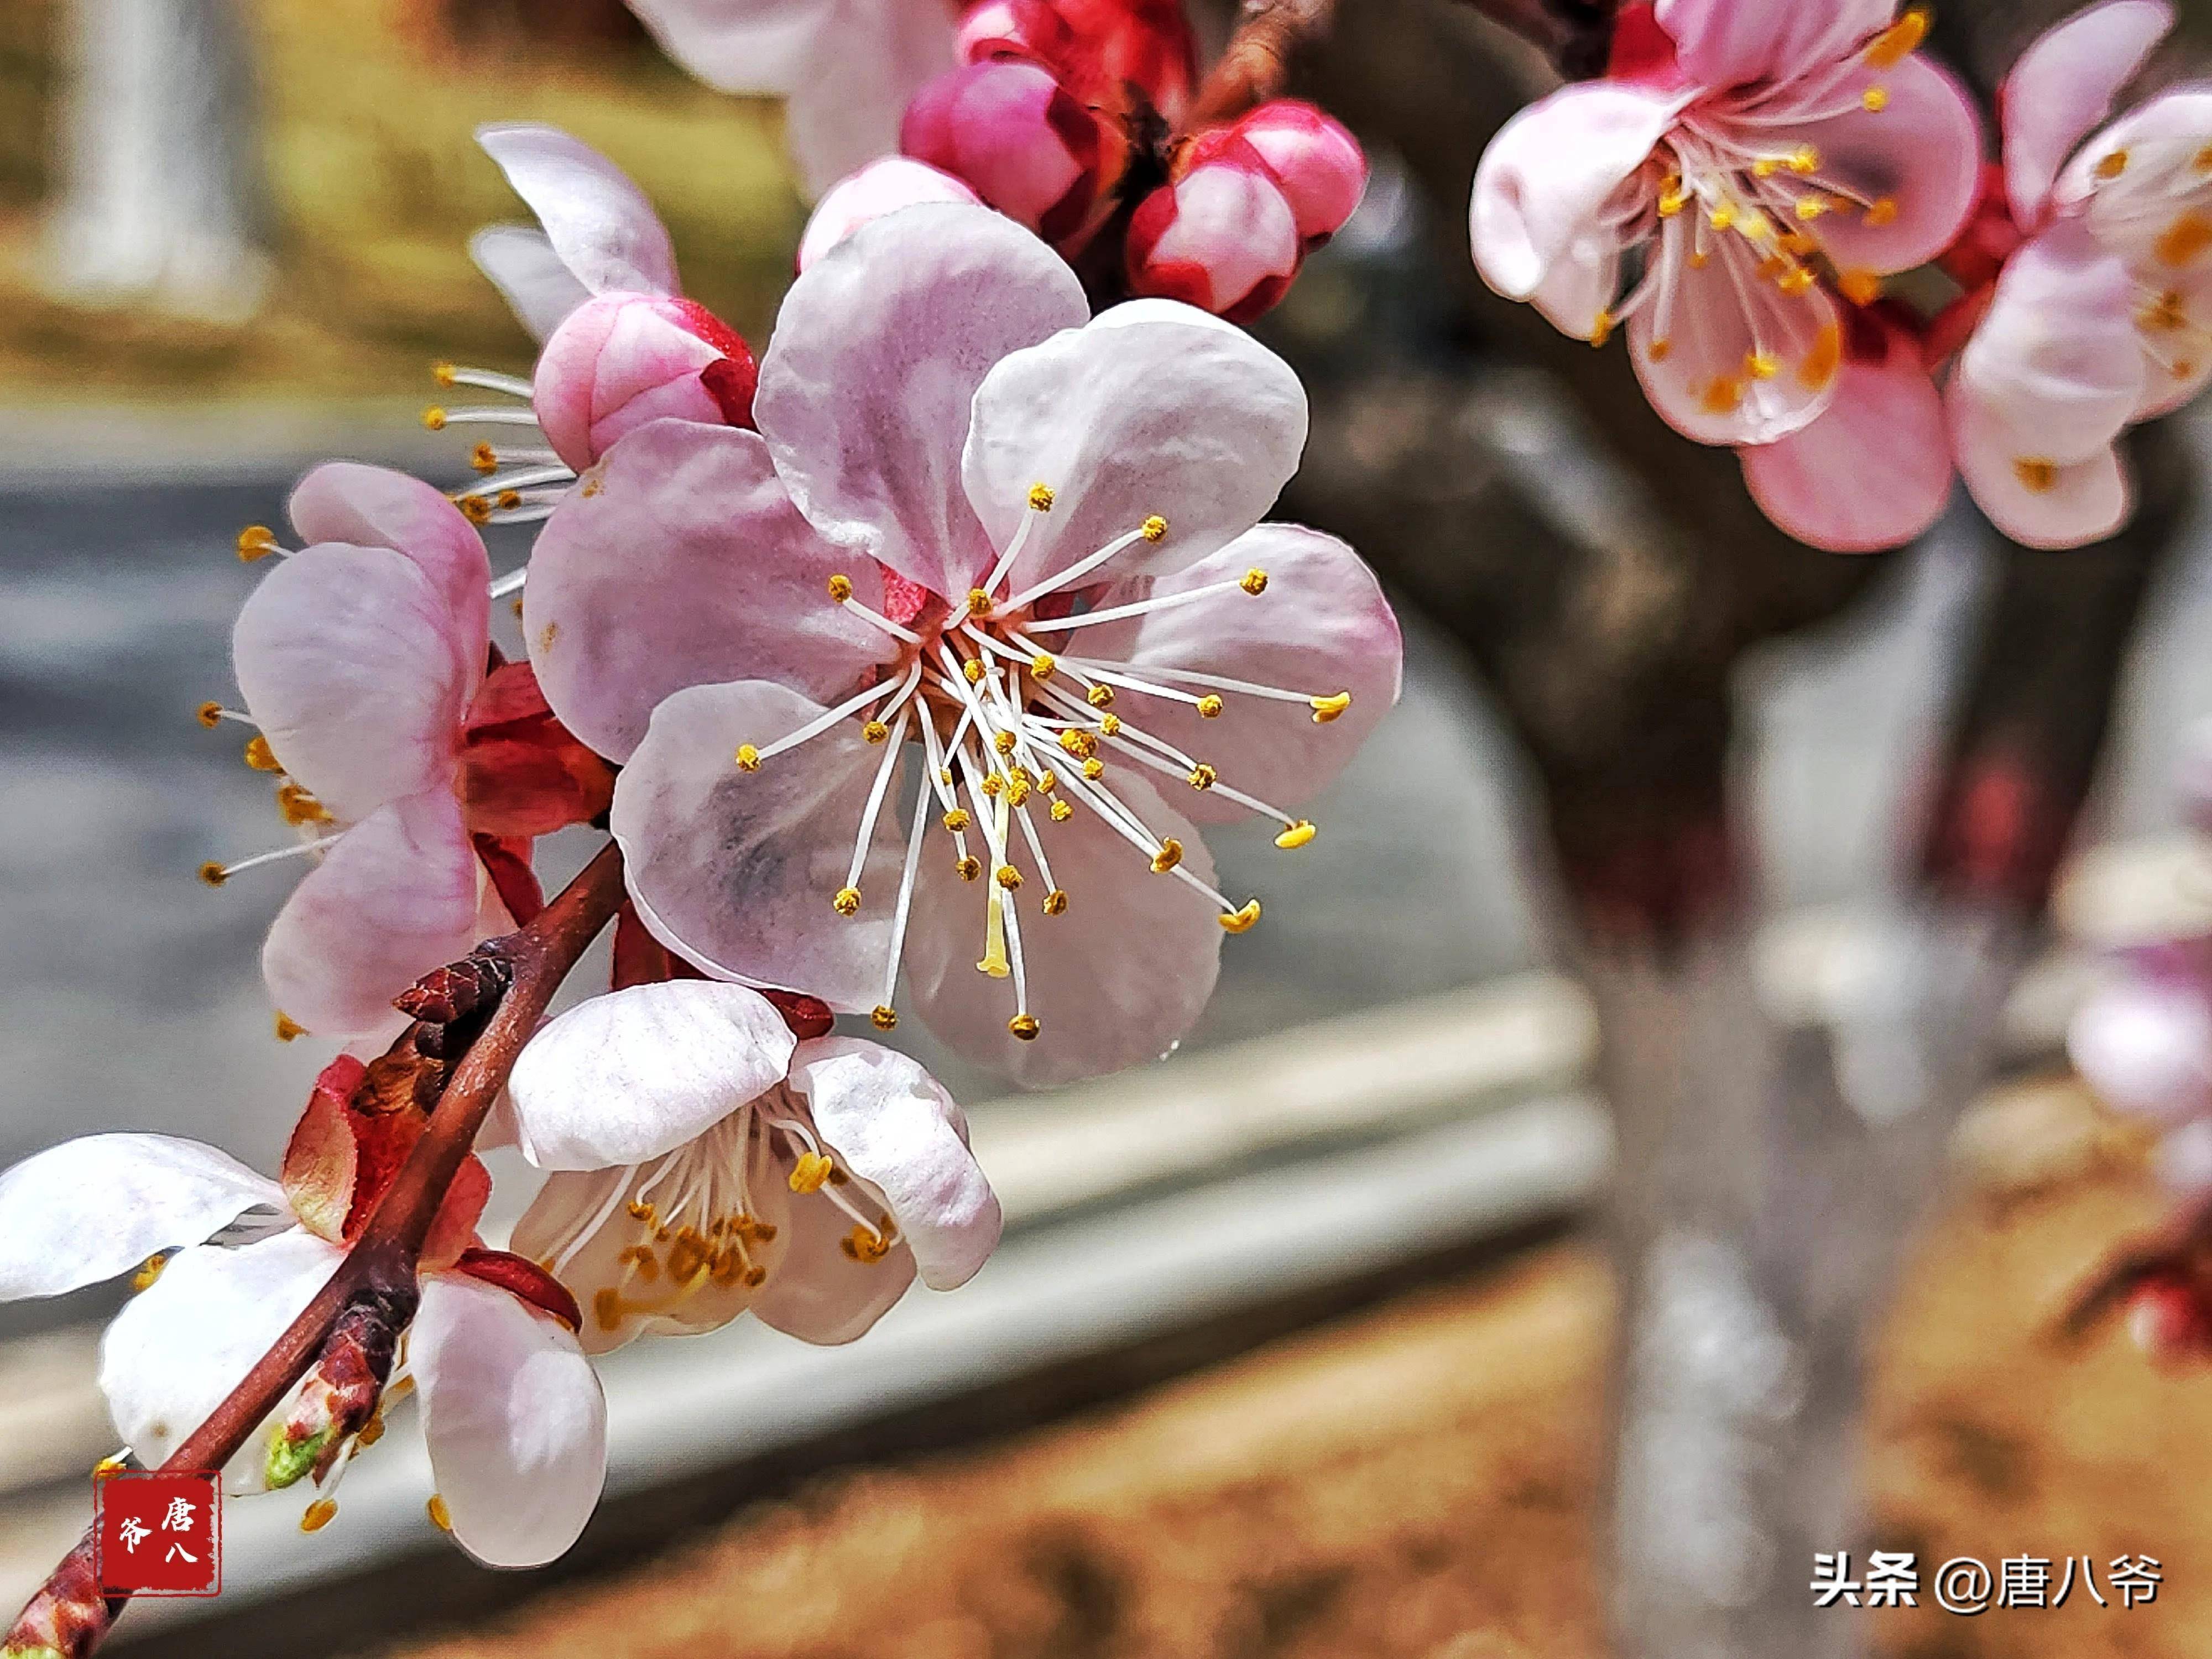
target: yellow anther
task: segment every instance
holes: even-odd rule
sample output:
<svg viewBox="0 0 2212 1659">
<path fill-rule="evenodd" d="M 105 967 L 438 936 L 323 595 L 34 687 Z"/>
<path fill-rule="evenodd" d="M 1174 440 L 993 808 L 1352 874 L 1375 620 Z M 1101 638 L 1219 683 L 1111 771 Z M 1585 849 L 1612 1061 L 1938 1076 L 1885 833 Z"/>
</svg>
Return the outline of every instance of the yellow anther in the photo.
<svg viewBox="0 0 2212 1659">
<path fill-rule="evenodd" d="M 1917 49 L 1926 36 L 1929 21 L 1927 10 L 1917 7 L 1907 10 L 1867 46 L 1863 58 L 1872 68 L 1885 70 L 1894 67 Z"/>
<path fill-rule="evenodd" d="M 426 1513 L 431 1523 L 441 1532 L 450 1533 L 453 1528 L 449 1506 L 441 1495 L 433 1493 L 426 1502 Z"/>
<path fill-rule="evenodd" d="M 2185 380 L 2192 377 L 2196 371 L 2192 359 L 2176 359 L 2169 371 L 2172 378 L 2178 380 Z"/>
<path fill-rule="evenodd" d="M 888 1005 L 878 1005 L 872 1011 L 871 1020 L 876 1029 L 887 1031 L 896 1029 L 899 1018 L 894 1008 Z"/>
<path fill-rule="evenodd" d="M 1692 270 L 1703 270 L 1709 264 L 1711 258 L 1711 252 L 1701 248 L 1693 248 L 1689 256 L 1687 263 Z"/>
<path fill-rule="evenodd" d="M 650 1202 L 630 1200 L 625 1208 L 631 1218 L 639 1221 L 649 1231 L 659 1228 L 659 1218 L 657 1207 Z"/>
<path fill-rule="evenodd" d="M 890 727 L 879 720 L 871 719 L 863 724 L 862 735 L 866 742 L 872 745 L 879 745 L 886 741 L 890 734 Z"/>
<path fill-rule="evenodd" d="M 1112 686 L 1103 684 L 1091 685 L 1086 695 L 1086 700 L 1090 706 L 1102 709 L 1111 706 L 1115 700 L 1115 692 Z"/>
<path fill-rule="evenodd" d="M 279 550 L 274 532 L 267 526 L 257 524 L 248 526 L 239 532 L 236 542 L 237 556 L 242 562 L 254 562 Z"/>
<path fill-rule="evenodd" d="M 1741 228 L 1741 234 L 1754 243 L 1765 240 L 1773 234 L 1773 223 L 1765 215 L 1754 210 L 1746 211 Z"/>
<path fill-rule="evenodd" d="M 982 867 L 979 860 L 971 854 L 958 859 L 955 866 L 956 872 L 963 881 L 973 882 L 980 877 Z"/>
<path fill-rule="evenodd" d="M 1016 1038 L 1025 1042 L 1036 1040 L 1040 1030 L 1039 1022 L 1034 1015 L 1018 1014 L 1008 1022 L 1008 1030 Z"/>
<path fill-rule="evenodd" d="M 1043 914 L 1048 916 L 1056 916 L 1065 913 L 1068 906 L 1068 896 L 1065 890 L 1056 888 L 1047 894 L 1042 906 Z"/>
<path fill-rule="evenodd" d="M 1155 514 L 1147 517 L 1140 525 L 1140 533 L 1147 542 L 1157 544 L 1164 537 L 1168 529 L 1168 522 L 1164 517 Z"/>
<path fill-rule="evenodd" d="M 441 387 L 450 388 L 455 385 L 456 368 L 451 362 L 440 361 L 433 363 L 431 372 L 434 382 Z"/>
<path fill-rule="evenodd" d="M 1778 282 L 1795 268 L 1791 260 L 1783 253 L 1778 252 L 1764 258 L 1754 270 L 1761 279 Z"/>
<path fill-rule="evenodd" d="M 276 1041 L 289 1043 L 307 1034 L 307 1028 L 280 1010 L 276 1012 L 273 1017 L 273 1030 Z"/>
<path fill-rule="evenodd" d="M 500 509 L 513 511 L 522 505 L 522 497 L 520 492 L 513 489 L 501 490 L 496 499 L 496 504 Z"/>
<path fill-rule="evenodd" d="M 1869 86 L 1863 93 L 1860 100 L 1863 108 L 1871 112 L 1880 112 L 1887 107 L 1889 100 L 1889 95 L 1887 88 L 1879 85 Z"/>
<path fill-rule="evenodd" d="M 828 579 L 827 592 L 833 601 L 842 604 L 851 599 L 854 590 L 850 577 L 842 574 L 834 574 Z"/>
<path fill-rule="evenodd" d="M 1015 733 L 1009 730 L 1003 730 L 994 734 L 993 741 L 995 751 L 1001 757 L 1011 756 L 1018 745 L 1018 740 Z"/>
<path fill-rule="evenodd" d="M 428 429 L 434 432 L 442 430 L 447 423 L 446 411 L 442 408 L 434 405 L 425 409 L 421 417 L 422 425 Z"/>
<path fill-rule="evenodd" d="M 147 1258 L 133 1273 L 131 1285 L 135 1291 L 143 1291 L 151 1287 L 159 1279 L 166 1265 L 166 1256 L 156 1255 Z"/>
<path fill-rule="evenodd" d="M 489 474 L 496 471 L 499 464 L 496 453 L 489 442 L 478 442 L 471 451 L 471 467 L 481 474 Z"/>
<path fill-rule="evenodd" d="M 1777 280 L 1778 286 L 1783 293 L 1792 297 L 1802 296 L 1812 289 L 1815 279 L 1812 271 L 1800 264 L 1792 268 Z"/>
<path fill-rule="evenodd" d="M 471 523 L 480 526 L 488 523 L 494 509 L 491 502 L 479 494 L 465 494 L 456 498 L 455 504 Z"/>
<path fill-rule="evenodd" d="M 756 746 L 748 743 L 738 745 L 734 755 L 735 763 L 740 770 L 747 772 L 757 771 L 761 764 L 760 755 Z"/>
<path fill-rule="evenodd" d="M 1154 873 L 1166 874 L 1182 862 L 1184 849 L 1176 839 L 1170 837 L 1163 840 L 1160 848 L 1152 856 L 1150 867 Z"/>
<path fill-rule="evenodd" d="M 2188 323 L 2185 296 L 2179 290 L 2167 290 L 2138 309 L 2136 319 L 2139 327 L 2150 331 L 2172 331 L 2185 327 Z"/>
<path fill-rule="evenodd" d="M 289 781 L 276 787 L 275 798 L 280 814 L 289 826 L 295 828 L 333 822 L 332 815 L 313 793 L 296 783 Z"/>
<path fill-rule="evenodd" d="M 1760 350 L 1755 350 L 1747 354 L 1744 363 L 1746 373 L 1753 379 L 1763 380 L 1773 379 L 1779 372 L 1780 363 L 1771 354 Z"/>
<path fill-rule="evenodd" d="M 1794 229 L 1785 234 L 1780 242 L 1783 248 L 1790 254 L 1801 258 L 1807 258 L 1820 251 L 1820 244 L 1817 238 L 1806 232 Z"/>
<path fill-rule="evenodd" d="M 1234 934 L 1240 934 L 1249 930 L 1260 919 L 1261 911 L 1259 901 L 1253 898 L 1239 909 L 1220 915 L 1218 919 L 1224 931 Z"/>
<path fill-rule="evenodd" d="M 1829 204 L 1824 198 L 1814 195 L 1807 195 L 1797 199 L 1794 205 L 1795 216 L 1801 222 L 1810 222 L 1817 219 L 1829 210 Z"/>
<path fill-rule="evenodd" d="M 264 735 L 257 734 L 243 746 L 242 755 L 245 763 L 251 769 L 265 773 L 279 773 L 283 769 Z"/>
<path fill-rule="evenodd" d="M 223 710 L 221 704 L 210 700 L 199 705 L 195 712 L 197 720 L 205 728 L 213 729 L 221 723 Z"/>
<path fill-rule="evenodd" d="M 2046 494 L 2056 486 L 2058 467 L 2048 459 L 2023 457 L 2014 459 L 2013 469 L 2021 483 L 2032 493 Z"/>
<path fill-rule="evenodd" d="M 1067 800 L 1054 800 L 1048 810 L 1051 820 L 1056 823 L 1065 823 L 1073 817 L 1073 807 Z"/>
<path fill-rule="evenodd" d="M 1664 337 L 1657 337 L 1651 339 L 1646 355 L 1651 362 L 1656 363 L 1665 362 L 1672 354 L 1672 340 Z"/>
<path fill-rule="evenodd" d="M 1067 753 L 1080 757 L 1087 757 L 1095 751 L 1096 741 L 1088 732 L 1071 728 L 1063 731 L 1058 739 L 1060 746 Z"/>
<path fill-rule="evenodd" d="M 1700 404 L 1708 414 L 1721 415 L 1729 413 L 1740 407 L 1745 389 L 1741 380 L 1732 376 L 1717 376 L 1706 387 L 1700 397 Z"/>
<path fill-rule="evenodd" d="M 1017 889 L 1022 884 L 1023 878 L 1018 869 L 1009 864 L 999 866 L 994 873 L 994 879 L 1000 889 L 1011 891 Z"/>
<path fill-rule="evenodd" d="M 950 833 L 962 833 L 970 827 L 972 821 L 970 815 L 965 809 L 956 807 L 944 813 L 942 820 L 945 827 Z"/>
<path fill-rule="evenodd" d="M 1670 175 L 1662 184 L 1657 200 L 1657 210 L 1662 217 L 1670 217 L 1680 212 L 1692 198 L 1679 175 Z"/>
<path fill-rule="evenodd" d="M 1049 678 L 1057 668 L 1056 660 L 1048 653 L 1040 652 L 1032 657 L 1030 665 L 1030 671 L 1034 679 L 1042 680 Z"/>
<path fill-rule="evenodd" d="M 1589 343 L 1594 348 L 1600 348 L 1607 343 L 1616 326 L 1617 319 L 1608 309 L 1600 308 L 1594 316 L 1589 337 Z"/>
<path fill-rule="evenodd" d="M 1753 166 L 1753 175 L 1760 179 L 1768 179 L 1776 175 L 1786 164 L 1786 158 L 1776 156 L 1762 156 L 1756 160 Z"/>
<path fill-rule="evenodd" d="M 1797 372 L 1797 380 L 1805 389 L 1814 392 L 1824 391 L 1833 380 L 1841 365 L 1843 349 L 1842 335 L 1839 325 L 1829 324 L 1823 326 Z"/>
<path fill-rule="evenodd" d="M 1108 737 L 1116 736 L 1121 729 L 1122 722 L 1118 715 L 1109 713 L 1102 715 L 1099 725 L 1099 730 L 1102 734 Z"/>
<path fill-rule="evenodd" d="M 998 799 L 1006 789 L 1006 781 L 1000 773 L 993 772 L 985 775 L 980 787 L 986 797 L 994 799 Z"/>
<path fill-rule="evenodd" d="M 1869 205 L 1863 216 L 1864 222 L 1870 228 L 1881 228 L 1893 222 L 1898 218 L 1899 208 L 1894 197 L 1885 196 L 1877 198 Z"/>
<path fill-rule="evenodd" d="M 841 889 L 833 897 L 833 908 L 839 915 L 850 918 L 860 908 L 861 895 L 857 888 L 848 886 Z"/>
<path fill-rule="evenodd" d="M 337 1515 L 337 1507 L 334 1500 L 327 1498 L 318 1498 L 309 1504 L 302 1514 L 299 1524 L 301 1530 L 307 1533 L 314 1533 L 327 1526 Z"/>
<path fill-rule="evenodd" d="M 1809 176 L 1819 169 L 1820 160 L 1818 150 L 1809 143 L 1800 146 L 1789 158 L 1788 164 L 1792 173 L 1800 176 Z"/>
<path fill-rule="evenodd" d="M 954 785 L 955 780 L 953 772 L 948 768 L 940 768 L 939 771 L 939 781 L 945 787 L 950 788 Z"/>
<path fill-rule="evenodd" d="M 966 606 L 968 612 L 971 617 L 981 617 L 990 614 L 994 607 L 990 595 L 982 588 L 972 588 L 967 595 Z"/>
<path fill-rule="evenodd" d="M 1249 594 L 1256 597 L 1265 592 L 1268 583 L 1268 576 L 1265 571 L 1257 568 L 1249 568 L 1238 585 Z"/>
<path fill-rule="evenodd" d="M 1041 482 L 1033 485 L 1028 493 L 1027 501 L 1030 508 L 1039 513 L 1048 513 L 1054 503 L 1054 493 L 1051 488 Z"/>
<path fill-rule="evenodd" d="M 1211 719 L 1217 718 L 1223 711 L 1224 705 L 1222 698 L 1215 694 L 1206 694 L 1200 698 L 1195 705 L 1195 710 L 1201 718 Z"/>
<path fill-rule="evenodd" d="M 1320 724 L 1334 723 L 1352 704 L 1352 694 L 1346 690 L 1329 696 L 1318 696 L 1309 699 L 1314 723 Z"/>
<path fill-rule="evenodd" d="M 1732 204 L 1724 202 L 1713 206 L 1708 212 L 1708 220 L 1713 230 L 1724 232 L 1734 226 L 1736 217 L 1735 210 Z"/>
<path fill-rule="evenodd" d="M 835 1168 L 833 1160 L 821 1152 L 811 1151 L 802 1154 L 795 1162 L 787 1179 L 788 1188 L 794 1194 L 807 1194 L 817 1193 L 830 1182 Z"/>
<path fill-rule="evenodd" d="M 2190 264 L 2212 243 L 2212 222 L 2193 210 L 2185 210 L 2179 214 L 2154 243 L 2153 252 L 2160 262 L 2173 268 Z"/>
<path fill-rule="evenodd" d="M 1212 765 L 1202 762 L 1196 764 L 1188 775 L 1187 781 L 1193 787 L 1202 791 L 1211 788 L 1218 780 L 1218 771 Z"/>
<path fill-rule="evenodd" d="M 1304 847 L 1311 842 L 1317 832 L 1315 824 L 1308 820 L 1299 819 L 1285 829 L 1274 838 L 1274 843 L 1279 849 L 1294 850 Z"/>
<path fill-rule="evenodd" d="M 1024 804 L 1031 792 L 1031 786 L 1021 777 L 1016 776 L 1009 779 L 1006 789 L 1006 799 L 1010 806 L 1019 807 Z"/>
<path fill-rule="evenodd" d="M 1093 757 L 1083 762 L 1082 771 L 1086 780 L 1094 781 L 1103 775 L 1105 769 L 1103 762 Z"/>
<path fill-rule="evenodd" d="M 228 872 L 220 862 L 210 860 L 202 863 L 198 867 L 198 873 L 200 879 L 211 888 L 221 888 L 228 878 Z"/>
<path fill-rule="evenodd" d="M 373 1413 L 356 1436 L 357 1445 L 364 1449 L 372 1447 L 380 1440 L 386 1430 L 386 1424 L 380 1410 Z"/>
<path fill-rule="evenodd" d="M 1859 306 L 1871 305 L 1880 297 L 1882 290 L 1881 278 L 1874 271 L 1862 268 L 1851 268 L 1838 272 L 1837 281 L 1838 288 L 1846 299 Z"/>
<path fill-rule="evenodd" d="M 1057 786 L 1058 781 L 1055 773 L 1048 768 L 1036 781 L 1036 786 L 1041 792 L 1050 794 Z"/>
</svg>

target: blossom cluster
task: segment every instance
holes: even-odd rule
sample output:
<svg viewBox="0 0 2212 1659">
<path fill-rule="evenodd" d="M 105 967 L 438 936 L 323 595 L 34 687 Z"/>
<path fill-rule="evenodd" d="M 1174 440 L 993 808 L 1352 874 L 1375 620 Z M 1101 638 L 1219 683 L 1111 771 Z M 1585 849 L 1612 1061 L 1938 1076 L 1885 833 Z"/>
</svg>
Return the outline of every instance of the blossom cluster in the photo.
<svg viewBox="0 0 2212 1659">
<path fill-rule="evenodd" d="M 478 482 L 455 491 L 352 462 L 318 466 L 292 494 L 289 532 L 249 527 L 239 553 L 266 568 L 233 635 L 240 707 L 204 706 L 204 725 L 240 727 L 294 841 L 202 873 L 219 887 L 280 860 L 306 861 L 262 951 L 279 1036 L 335 1044 L 274 1181 L 201 1144 L 147 1134 L 72 1140 L 0 1175 L 0 1297 L 51 1296 L 140 1267 L 141 1289 L 107 1333 L 100 1381 L 130 1453 L 151 1464 L 174 1452 L 338 1270 L 426 1134 L 451 1055 L 422 996 L 541 911 L 536 843 L 560 830 L 610 836 L 623 862 L 611 984 L 547 1021 L 522 1048 L 490 1128 L 546 1177 L 502 1249 L 478 1233 L 491 1178 L 471 1155 L 447 1188 L 416 1262 L 420 1305 L 401 1334 L 361 1313 L 351 1358 L 313 1370 L 226 1468 L 234 1492 L 315 1484 L 306 1525 L 328 1522 L 336 1483 L 398 1400 L 419 1395 L 439 1524 L 487 1563 L 531 1565 L 568 1548 L 598 1500 L 606 1412 L 591 1358 L 638 1337 L 711 1331 L 745 1313 L 806 1342 L 860 1336 L 916 1280 L 949 1290 L 979 1270 L 1001 1224 L 959 1106 L 919 1063 L 878 1041 L 911 1012 L 954 1049 L 1031 1085 L 1104 1073 L 1173 1049 L 1206 1006 L 1225 941 L 1258 923 L 1261 901 L 1223 890 L 1199 826 L 1256 818 L 1288 860 L 1319 833 L 1303 807 L 1397 698 L 1400 635 L 1375 576 L 1340 540 L 1263 517 L 1299 463 L 1308 414 L 1297 375 L 1233 323 L 1176 299 L 1144 297 L 1094 310 L 1064 252 L 1006 213 L 961 199 L 887 208 L 809 252 L 762 355 L 682 290 L 669 236 L 641 190 L 607 159 L 555 129 L 505 125 L 480 137 L 537 222 L 490 228 L 473 251 L 541 347 L 529 377 L 441 364 L 441 383 L 491 395 L 429 411 L 432 428 L 471 437 Z M 495 579 L 483 532 L 490 524 L 535 526 L 526 565 Z M 525 651 L 510 661 L 494 643 L 495 605 L 512 599 Z"/>
<path fill-rule="evenodd" d="M 2212 242 L 2212 93 L 2200 84 L 2172 88 L 2101 126 L 2173 19 L 2166 0 L 2106 0 L 2057 26 L 2021 56 L 2001 91 L 2002 166 L 1985 163 L 1978 116 L 1955 80 L 1923 52 L 1927 15 L 1887 0 L 1657 0 L 1622 9 L 1606 76 L 1563 89 L 1515 117 L 1487 149 L 1474 183 L 1470 225 L 1476 264 L 1494 289 L 1536 305 L 1563 331 L 1601 344 L 1619 326 L 1654 409 L 1689 438 L 1739 448 L 1750 490 L 1779 526 L 1816 546 L 1861 551 L 1909 541 L 1941 514 L 1954 473 L 1998 528 L 2031 547 L 2074 547 L 2112 534 L 2130 514 L 2130 484 L 2115 443 L 2126 427 L 2179 406 L 2212 375 L 2201 305 Z M 1915 308 L 1905 289 L 1941 301 Z"/>
</svg>

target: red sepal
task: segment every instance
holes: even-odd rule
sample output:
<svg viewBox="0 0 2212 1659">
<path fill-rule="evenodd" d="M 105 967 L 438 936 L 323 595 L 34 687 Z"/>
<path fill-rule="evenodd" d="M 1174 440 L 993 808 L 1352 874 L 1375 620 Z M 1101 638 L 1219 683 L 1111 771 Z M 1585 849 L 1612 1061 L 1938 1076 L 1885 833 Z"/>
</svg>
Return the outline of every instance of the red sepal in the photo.
<svg viewBox="0 0 2212 1659">
<path fill-rule="evenodd" d="M 573 1294 L 538 1265 L 511 1252 L 474 1247 L 461 1252 L 453 1268 L 501 1289 L 561 1321 L 572 1331 L 580 1329 L 582 1320 L 580 1308 Z"/>
</svg>

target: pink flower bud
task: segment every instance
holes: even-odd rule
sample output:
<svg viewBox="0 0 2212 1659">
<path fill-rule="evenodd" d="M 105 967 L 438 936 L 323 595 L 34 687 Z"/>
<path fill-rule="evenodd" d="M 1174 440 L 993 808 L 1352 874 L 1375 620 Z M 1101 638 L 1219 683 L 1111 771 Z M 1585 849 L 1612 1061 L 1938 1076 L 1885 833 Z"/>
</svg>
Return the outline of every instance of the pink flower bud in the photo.
<svg viewBox="0 0 2212 1659">
<path fill-rule="evenodd" d="M 863 225 L 901 208 L 927 203 L 978 204 L 980 198 L 965 182 L 927 163 L 906 156 L 892 155 L 872 161 L 836 184 L 818 202 L 802 235 L 797 255 L 797 268 L 802 271 Z"/>
<path fill-rule="evenodd" d="M 997 59 L 957 69 L 931 82 L 909 105 L 901 129 L 901 150 L 968 182 L 984 202 L 1052 241 L 1061 241 L 1082 229 L 1099 194 L 1102 136 L 1098 121 L 1038 65 L 1011 59 Z"/>
<path fill-rule="evenodd" d="M 1238 120 L 1232 130 L 1253 146 L 1271 168 L 1293 211 L 1300 236 L 1308 252 L 1325 243 L 1356 210 L 1367 183 L 1368 166 L 1361 147 L 1349 131 L 1315 106 L 1298 100 L 1278 98 L 1261 104 Z"/>
<path fill-rule="evenodd" d="M 1133 216 L 1127 240 L 1128 280 L 1136 294 L 1181 300 L 1240 324 L 1262 314 L 1280 299 L 1298 269 L 1303 252 L 1293 209 L 1264 160 L 1251 144 L 1225 130 L 1204 134 L 1186 150 L 1179 176 L 1146 198 Z"/>
<path fill-rule="evenodd" d="M 569 313 L 546 343 L 535 371 L 534 411 L 550 446 L 563 462 L 581 472 L 624 434 L 657 417 L 675 416 L 702 422 L 749 428 L 757 368 L 744 340 L 698 302 L 678 297 L 613 291 L 598 295 Z"/>
<path fill-rule="evenodd" d="M 957 41 L 962 61 L 971 64 L 999 58 L 1033 62 L 1050 71 L 1061 88 L 1079 102 L 1116 118 L 1147 110 L 1157 112 L 1171 128 L 1181 125 L 1195 82 L 1196 46 L 1180 0 L 981 0 L 965 15 Z"/>
<path fill-rule="evenodd" d="M 981 0 L 964 14 L 956 42 L 960 62 L 969 65 L 1002 58 L 1024 58 L 1054 69 L 1073 42 L 1072 33 L 1048 0 Z"/>
</svg>

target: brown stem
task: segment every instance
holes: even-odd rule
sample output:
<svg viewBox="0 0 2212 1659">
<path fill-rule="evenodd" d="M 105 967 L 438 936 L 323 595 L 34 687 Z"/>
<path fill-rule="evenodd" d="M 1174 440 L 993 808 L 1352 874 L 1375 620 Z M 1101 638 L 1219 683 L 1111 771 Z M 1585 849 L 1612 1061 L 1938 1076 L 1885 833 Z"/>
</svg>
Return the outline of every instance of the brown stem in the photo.
<svg viewBox="0 0 2212 1659">
<path fill-rule="evenodd" d="M 479 956 L 498 963 L 512 976 L 501 1001 L 453 1071 L 425 1128 L 357 1240 L 325 1285 L 232 1391 L 161 1467 L 167 1470 L 215 1470 L 226 1464 L 320 1356 L 340 1318 L 356 1302 L 374 1297 L 411 1313 L 416 1296 L 416 1266 L 421 1248 L 448 1188 L 469 1154 L 487 1114 L 554 994 L 584 950 L 614 915 L 624 896 L 619 848 L 611 842 L 532 922 L 515 933 L 482 947 Z M 125 1598 L 90 1599 L 90 1534 L 40 1590 L 0 1644 L 0 1659 L 21 1651 L 60 1650 L 76 1659 L 94 1647 Z M 63 1632 L 71 1638 L 63 1646 L 52 1639 Z"/>
<path fill-rule="evenodd" d="M 1336 0 L 1244 0 L 1240 21 L 1227 47 L 1200 88 L 1191 123 L 1193 129 L 1233 119 L 1261 102 L 1281 94 L 1287 83 L 1293 58 L 1326 37 L 1334 23 Z"/>
</svg>

